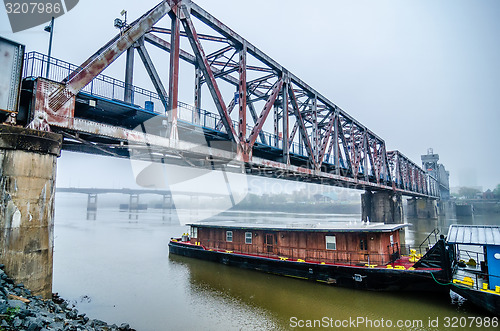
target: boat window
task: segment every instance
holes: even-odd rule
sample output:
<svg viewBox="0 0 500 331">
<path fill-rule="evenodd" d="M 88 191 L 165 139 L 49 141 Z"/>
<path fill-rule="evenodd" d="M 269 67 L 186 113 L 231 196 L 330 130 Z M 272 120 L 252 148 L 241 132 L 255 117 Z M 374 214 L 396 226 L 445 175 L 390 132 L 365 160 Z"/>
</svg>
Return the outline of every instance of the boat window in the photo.
<svg viewBox="0 0 500 331">
<path fill-rule="evenodd" d="M 198 231 L 197 227 L 191 227 L 191 238 L 198 238 L 198 234 L 197 229 Z"/>
<path fill-rule="evenodd" d="M 245 232 L 245 243 L 248 244 L 252 244 L 252 232 Z"/>
<path fill-rule="evenodd" d="M 326 249 L 329 250 L 336 250 L 336 237 L 334 236 L 325 236 L 326 242 Z"/>
<path fill-rule="evenodd" d="M 231 231 L 226 231 L 226 241 L 228 242 L 232 242 L 233 240 L 233 232 Z"/>
<path fill-rule="evenodd" d="M 365 250 L 369 249 L 367 247 L 367 238 L 365 237 L 361 239 L 360 240 L 360 248 L 361 250 Z"/>
</svg>

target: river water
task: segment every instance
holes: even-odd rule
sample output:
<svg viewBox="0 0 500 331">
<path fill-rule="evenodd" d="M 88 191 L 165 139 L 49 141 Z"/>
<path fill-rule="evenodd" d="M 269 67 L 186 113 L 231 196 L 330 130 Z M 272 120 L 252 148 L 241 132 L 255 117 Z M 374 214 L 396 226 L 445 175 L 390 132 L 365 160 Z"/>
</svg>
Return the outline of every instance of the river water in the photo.
<svg viewBox="0 0 500 331">
<path fill-rule="evenodd" d="M 87 216 L 85 195 L 58 193 L 56 199 L 53 290 L 90 317 L 119 325 L 125 321 L 138 330 L 266 330 L 286 330 L 302 322 L 320 320 L 325 323 L 344 322 L 345 330 L 359 330 L 384 325 L 390 321 L 395 327 L 399 320 L 407 325 L 401 330 L 443 330 L 451 318 L 484 318 L 488 315 L 455 296 L 420 293 L 386 293 L 358 291 L 236 268 L 204 261 L 176 256 L 168 256 L 168 240 L 189 230 L 184 226 L 180 226 L 174 214 L 162 213 L 159 209 L 130 214 L 113 207 L 99 209 L 94 217 Z M 406 220 L 411 226 L 405 229 L 406 244 L 420 243 L 434 227 L 446 234 L 449 224 L 500 224 L 499 216 L 478 217 L 453 219 L 444 217 L 437 220 Z M 361 215 L 303 215 L 280 213 L 238 212 L 226 212 L 219 218 L 264 221 L 289 220 L 311 222 L 359 220 Z M 199 218 L 195 211 L 180 211 L 186 215 Z"/>
</svg>

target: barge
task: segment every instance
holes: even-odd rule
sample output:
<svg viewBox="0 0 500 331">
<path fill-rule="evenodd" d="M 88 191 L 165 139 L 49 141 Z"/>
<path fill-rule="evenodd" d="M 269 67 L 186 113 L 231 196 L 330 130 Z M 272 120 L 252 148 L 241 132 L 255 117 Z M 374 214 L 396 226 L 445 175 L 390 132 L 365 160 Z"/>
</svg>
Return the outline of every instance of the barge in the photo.
<svg viewBox="0 0 500 331">
<path fill-rule="evenodd" d="M 452 266 L 452 276 L 451 289 L 458 294 L 477 306 L 485 309 L 495 315 L 500 316 L 500 226 L 474 225 L 451 225 L 448 232 L 447 243 L 449 250 L 453 253 Z"/>
<path fill-rule="evenodd" d="M 169 253 L 280 275 L 311 280 L 348 288 L 381 291 L 401 290 L 418 291 L 445 291 L 449 289 L 437 284 L 449 281 L 451 269 L 444 238 L 436 239 L 436 243 L 420 254 L 413 248 L 406 257 L 401 254 L 400 231 L 407 225 L 401 224 L 363 223 L 334 223 L 307 225 L 303 224 L 249 224 L 224 222 L 190 224 L 190 234 L 185 234 L 180 238 L 172 238 L 169 243 Z"/>
</svg>

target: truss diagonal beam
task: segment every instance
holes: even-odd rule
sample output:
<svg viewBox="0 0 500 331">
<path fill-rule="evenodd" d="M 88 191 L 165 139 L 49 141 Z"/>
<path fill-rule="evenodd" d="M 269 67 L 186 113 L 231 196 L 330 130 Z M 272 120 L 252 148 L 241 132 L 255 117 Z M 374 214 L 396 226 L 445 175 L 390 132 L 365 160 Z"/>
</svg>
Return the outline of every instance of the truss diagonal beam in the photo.
<svg viewBox="0 0 500 331">
<path fill-rule="evenodd" d="M 318 166 L 321 167 L 328 143 L 329 140 L 331 136 L 333 125 L 335 121 L 335 112 L 332 111 L 330 115 L 330 120 L 328 124 L 328 126 L 325 132 L 319 153 L 318 160 Z"/>
<path fill-rule="evenodd" d="M 168 115 L 169 126 L 168 128 L 171 139 L 178 140 L 177 123 L 178 112 L 177 105 L 178 107 L 179 73 L 180 43 L 180 22 L 177 14 L 178 6 L 173 7 L 170 15 L 171 17 L 171 46 L 172 50 L 170 53 L 169 85 L 169 98 L 167 111 L 171 113 Z"/>
<path fill-rule="evenodd" d="M 293 128 L 292 127 L 292 132 L 291 132 L 288 144 L 289 148 L 290 148 L 293 142 L 295 136 L 298 129 L 299 123 L 300 122 L 296 121 Z"/>
<path fill-rule="evenodd" d="M 142 41 L 137 49 L 141 59 L 143 63 L 160 98 L 166 110 L 168 109 L 168 102 L 167 93 L 156 70 L 148 53 Z"/>
<path fill-rule="evenodd" d="M 195 54 L 198 63 L 203 73 L 215 104 L 227 133 L 231 141 L 238 142 L 238 140 L 236 132 L 226 108 L 224 102 L 213 73 L 206 57 L 201 44 L 198 38 L 196 30 L 191 20 L 188 10 L 185 6 L 181 6 L 181 21 L 188 36 L 188 38 Z"/>
<path fill-rule="evenodd" d="M 306 150 L 308 154 L 309 160 L 314 166 L 316 169 L 316 163 L 313 151 L 311 144 L 303 118 L 301 114 L 299 106 L 294 92 L 289 84 L 288 92 L 291 100 L 292 106 L 293 111 L 297 121 L 299 122 L 299 131 L 304 142 L 306 146 Z"/>
<path fill-rule="evenodd" d="M 249 109 L 251 117 L 252 117 L 254 124 L 256 124 L 258 120 L 257 114 L 255 108 L 253 104 L 247 96 L 247 105 Z M 263 144 L 267 144 L 267 141 L 264 132 L 261 130 L 259 133 L 259 135 L 260 139 Z"/>
<path fill-rule="evenodd" d="M 96 76 L 138 40 L 151 29 L 151 27 L 167 14 L 172 9 L 167 2 L 163 1 L 145 14 L 131 25 L 120 37 L 115 39 L 109 46 L 98 55 L 92 56 L 90 61 L 86 62 L 86 66 L 68 80 L 66 84 L 66 88 L 71 94 L 75 95 L 89 83 Z"/>
<path fill-rule="evenodd" d="M 228 39 L 224 38 L 208 35 L 203 34 L 199 34 L 198 36 L 201 40 L 205 40 L 228 43 Z M 158 27 L 152 27 L 150 32 L 154 32 L 166 34 L 171 34 L 172 30 Z M 180 36 L 185 37 L 188 35 L 184 32 L 180 32 Z"/>
<path fill-rule="evenodd" d="M 239 89 L 238 91 L 239 95 L 238 102 L 239 100 L 238 129 L 238 138 L 240 142 L 241 148 L 243 148 L 243 154 L 247 155 L 248 151 L 246 148 L 246 135 L 247 119 L 246 115 L 247 109 L 247 84 L 246 82 L 247 78 L 246 74 L 247 70 L 246 68 L 247 60 L 246 46 L 245 48 L 245 44 L 239 53 L 239 66 L 238 70 L 239 74 Z"/>
<path fill-rule="evenodd" d="M 263 110 L 250 134 L 248 141 L 249 148 L 252 148 L 258 136 L 262 129 L 264 123 L 280 92 L 283 85 L 283 79 L 281 79 L 276 82 L 270 95 L 264 106 Z"/>
</svg>

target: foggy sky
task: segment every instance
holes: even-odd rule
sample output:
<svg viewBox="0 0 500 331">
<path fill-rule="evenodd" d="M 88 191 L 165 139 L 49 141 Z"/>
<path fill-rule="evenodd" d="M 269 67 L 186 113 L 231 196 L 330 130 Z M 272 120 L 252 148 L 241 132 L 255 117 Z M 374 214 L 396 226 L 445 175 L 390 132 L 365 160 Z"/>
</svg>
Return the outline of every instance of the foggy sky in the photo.
<svg viewBox="0 0 500 331">
<path fill-rule="evenodd" d="M 497 107 L 500 102 L 500 21 L 500 2 L 493 0 L 425 0 L 403 1 L 320 0 L 307 2 L 294 0 L 262 0 L 246 1 L 224 0 L 197 0 L 198 4 L 340 107 L 385 140 L 388 151 L 397 149 L 420 165 L 420 157 L 431 146 L 451 175 L 451 186 L 478 185 L 484 189 L 493 188 L 500 183 L 499 131 L 500 117 Z M 128 11 L 129 21 L 134 20 L 159 2 L 155 0 L 132 1 L 108 1 L 82 0 L 74 9 L 56 20 L 52 56 L 77 64 L 81 63 L 116 34 L 113 22 L 123 8 Z M 59 161 L 58 182 L 103 183 L 133 180 L 127 161 L 64 153 Z M 0 35 L 27 45 L 27 51 L 34 50 L 47 53 L 49 34 L 43 31 L 43 25 L 15 34 L 11 33 L 6 14 L 3 8 L 0 12 Z M 192 103 L 192 88 L 180 92 L 182 101 Z M 115 76 L 123 75 L 123 67 L 119 68 L 122 58 L 108 74 Z M 88 176 L 88 168 L 101 170 Z M 185 42 L 181 47 L 191 52 L 189 45 Z"/>
</svg>

